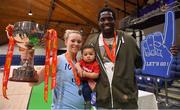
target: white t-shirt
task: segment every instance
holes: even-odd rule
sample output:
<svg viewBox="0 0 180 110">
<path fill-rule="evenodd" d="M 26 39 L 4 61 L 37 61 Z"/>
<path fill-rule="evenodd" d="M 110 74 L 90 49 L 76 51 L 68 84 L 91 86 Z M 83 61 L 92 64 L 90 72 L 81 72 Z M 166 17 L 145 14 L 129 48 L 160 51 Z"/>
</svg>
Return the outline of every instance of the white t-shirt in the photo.
<svg viewBox="0 0 180 110">
<path fill-rule="evenodd" d="M 101 55 L 103 59 L 104 67 L 105 67 L 108 78 L 110 85 L 112 82 L 112 80 L 114 72 L 114 64 L 108 57 L 105 51 L 104 46 L 103 37 L 101 32 L 99 39 L 99 44 Z M 104 38 L 105 42 L 110 46 L 112 46 L 114 39 L 115 38 L 107 38 L 109 39 L 105 38 L 107 39 Z"/>
</svg>

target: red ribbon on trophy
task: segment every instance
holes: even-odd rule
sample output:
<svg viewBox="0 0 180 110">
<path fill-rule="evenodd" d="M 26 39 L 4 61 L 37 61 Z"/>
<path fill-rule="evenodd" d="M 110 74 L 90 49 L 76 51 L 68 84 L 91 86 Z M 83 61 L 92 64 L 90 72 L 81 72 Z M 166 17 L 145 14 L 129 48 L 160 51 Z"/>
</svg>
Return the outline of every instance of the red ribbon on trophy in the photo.
<svg viewBox="0 0 180 110">
<path fill-rule="evenodd" d="M 6 28 L 7 33 L 9 37 L 8 51 L 7 52 L 6 59 L 4 67 L 3 81 L 2 79 L 3 83 L 2 89 L 3 93 L 3 96 L 7 99 L 8 99 L 6 91 L 7 90 L 7 86 L 10 72 L 10 68 L 11 66 L 13 53 L 14 49 L 15 41 L 13 37 L 13 28 L 15 28 L 11 25 L 8 25 Z"/>
<path fill-rule="evenodd" d="M 44 86 L 44 99 L 47 103 L 48 97 L 48 81 L 50 69 L 50 56 L 51 44 L 52 46 L 52 71 L 51 75 L 52 75 L 51 85 L 51 89 L 53 89 L 56 85 L 56 74 L 57 58 L 57 32 L 53 29 L 51 29 L 47 31 L 46 42 L 46 51 L 45 66 L 44 81 L 45 85 Z"/>
<path fill-rule="evenodd" d="M 52 46 L 52 74 L 51 89 L 53 89 L 56 85 L 56 74 L 57 58 L 57 43 L 58 45 L 57 36 L 57 32 L 53 29 L 51 29 L 47 31 L 46 42 L 46 54 L 45 65 L 44 82 L 45 83 L 44 90 L 44 99 L 47 103 L 48 95 L 48 81 L 50 69 L 50 56 L 51 44 Z M 6 89 L 7 91 L 7 86 L 10 73 L 10 71 L 12 60 L 14 48 L 14 46 L 16 42 L 13 35 L 14 26 L 12 25 L 8 25 L 6 28 L 6 29 L 8 36 L 9 40 L 8 49 L 6 57 L 6 59 L 4 67 L 4 72 L 2 81 L 3 85 L 2 88 L 3 96 L 7 99 L 8 99 Z"/>
</svg>

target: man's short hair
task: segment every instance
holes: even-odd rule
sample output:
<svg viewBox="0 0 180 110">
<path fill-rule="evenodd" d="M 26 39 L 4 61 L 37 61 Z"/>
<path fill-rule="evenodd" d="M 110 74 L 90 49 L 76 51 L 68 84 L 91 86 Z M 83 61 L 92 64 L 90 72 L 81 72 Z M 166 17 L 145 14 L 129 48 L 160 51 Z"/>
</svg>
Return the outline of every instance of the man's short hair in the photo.
<svg viewBox="0 0 180 110">
<path fill-rule="evenodd" d="M 98 21 L 99 21 L 101 14 L 100 16 L 101 13 L 106 11 L 111 12 L 112 12 L 112 17 L 113 15 L 114 20 L 116 20 L 116 16 L 115 13 L 111 8 L 107 7 L 103 7 L 99 12 L 98 17 Z"/>
</svg>

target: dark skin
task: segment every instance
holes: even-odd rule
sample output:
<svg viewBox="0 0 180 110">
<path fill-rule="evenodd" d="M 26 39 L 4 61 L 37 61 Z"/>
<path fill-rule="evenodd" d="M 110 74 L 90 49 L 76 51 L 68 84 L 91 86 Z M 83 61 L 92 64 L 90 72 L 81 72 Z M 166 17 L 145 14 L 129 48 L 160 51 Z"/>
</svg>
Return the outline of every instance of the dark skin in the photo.
<svg viewBox="0 0 180 110">
<path fill-rule="evenodd" d="M 179 52 L 179 50 L 176 45 L 173 45 L 170 49 L 171 52 L 173 56 L 176 56 Z"/>
<path fill-rule="evenodd" d="M 100 17 L 98 21 L 100 23 L 98 23 L 104 38 L 113 38 L 114 36 L 115 21 L 114 17 L 113 17 L 111 12 L 106 12 L 108 11 L 104 12 L 106 13 L 100 14 Z M 171 52 L 173 56 L 176 56 L 177 55 L 179 51 L 176 45 L 173 45 L 170 49 Z"/>
<path fill-rule="evenodd" d="M 99 26 L 103 35 L 104 38 L 113 38 L 114 36 L 114 30 L 115 24 L 115 20 L 112 15 L 111 12 L 106 12 L 108 13 L 101 14 L 101 15 L 99 19 Z"/>
</svg>

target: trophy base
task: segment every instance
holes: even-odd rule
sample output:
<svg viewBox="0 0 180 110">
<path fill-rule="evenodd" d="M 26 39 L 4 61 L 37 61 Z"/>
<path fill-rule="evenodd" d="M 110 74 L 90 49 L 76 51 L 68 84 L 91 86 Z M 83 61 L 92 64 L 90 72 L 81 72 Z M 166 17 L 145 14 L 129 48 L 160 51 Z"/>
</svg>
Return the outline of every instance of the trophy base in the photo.
<svg viewBox="0 0 180 110">
<path fill-rule="evenodd" d="M 37 76 L 37 71 L 33 70 L 35 69 L 29 66 L 25 66 L 27 67 L 21 67 L 17 69 L 15 69 L 13 70 L 13 74 L 11 78 L 9 78 L 10 81 L 23 82 L 37 82 L 38 81 Z"/>
</svg>

